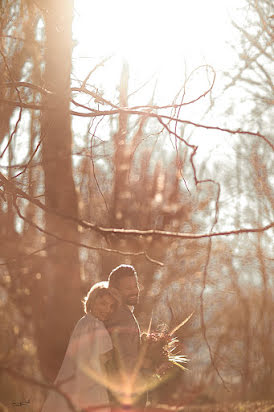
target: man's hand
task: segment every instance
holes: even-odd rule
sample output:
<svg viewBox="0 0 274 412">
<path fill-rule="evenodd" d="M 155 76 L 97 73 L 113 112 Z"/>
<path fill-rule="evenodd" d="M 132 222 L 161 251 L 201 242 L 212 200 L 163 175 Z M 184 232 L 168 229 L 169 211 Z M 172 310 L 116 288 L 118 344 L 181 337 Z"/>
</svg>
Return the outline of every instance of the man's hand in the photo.
<svg viewBox="0 0 274 412">
<path fill-rule="evenodd" d="M 166 372 L 170 367 L 171 366 L 169 361 L 167 361 L 163 363 L 155 370 L 156 374 L 160 375 L 160 376 L 165 374 Z"/>
</svg>

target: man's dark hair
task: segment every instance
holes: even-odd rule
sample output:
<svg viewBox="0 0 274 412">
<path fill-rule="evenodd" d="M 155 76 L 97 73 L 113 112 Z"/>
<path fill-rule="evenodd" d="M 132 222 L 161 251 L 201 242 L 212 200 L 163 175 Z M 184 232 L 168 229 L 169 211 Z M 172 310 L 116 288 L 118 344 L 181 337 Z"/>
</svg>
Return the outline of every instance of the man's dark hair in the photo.
<svg viewBox="0 0 274 412">
<path fill-rule="evenodd" d="M 135 278 L 138 283 L 138 278 L 137 273 L 135 269 L 132 265 L 121 264 L 112 270 L 108 278 L 109 284 L 109 286 L 114 288 L 119 289 L 119 284 L 120 280 L 126 277 L 130 276 L 135 277 Z"/>
</svg>

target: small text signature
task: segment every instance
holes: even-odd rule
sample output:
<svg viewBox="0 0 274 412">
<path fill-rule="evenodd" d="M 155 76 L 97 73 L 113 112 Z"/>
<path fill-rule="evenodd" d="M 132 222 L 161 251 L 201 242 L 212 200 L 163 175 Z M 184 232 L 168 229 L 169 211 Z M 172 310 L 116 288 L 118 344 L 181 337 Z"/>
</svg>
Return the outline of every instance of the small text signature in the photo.
<svg viewBox="0 0 274 412">
<path fill-rule="evenodd" d="M 16 401 L 12 402 L 12 405 L 19 406 L 23 406 L 29 404 L 30 404 L 30 400 L 25 400 L 27 401 L 14 402 Z"/>
</svg>

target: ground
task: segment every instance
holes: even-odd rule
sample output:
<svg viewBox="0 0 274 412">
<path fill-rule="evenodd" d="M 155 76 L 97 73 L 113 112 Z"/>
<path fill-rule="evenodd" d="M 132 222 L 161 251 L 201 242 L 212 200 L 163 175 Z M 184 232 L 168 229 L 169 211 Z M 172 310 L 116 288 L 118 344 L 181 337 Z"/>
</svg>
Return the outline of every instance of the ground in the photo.
<svg viewBox="0 0 274 412">
<path fill-rule="evenodd" d="M 163 405 L 162 408 L 153 409 L 153 412 L 162 412 L 170 410 L 170 411 L 183 412 L 274 412 L 274 401 L 257 401 L 255 402 L 242 402 L 222 404 L 194 405 L 196 406 L 184 406 L 179 408 L 171 407 L 169 408 Z"/>
</svg>

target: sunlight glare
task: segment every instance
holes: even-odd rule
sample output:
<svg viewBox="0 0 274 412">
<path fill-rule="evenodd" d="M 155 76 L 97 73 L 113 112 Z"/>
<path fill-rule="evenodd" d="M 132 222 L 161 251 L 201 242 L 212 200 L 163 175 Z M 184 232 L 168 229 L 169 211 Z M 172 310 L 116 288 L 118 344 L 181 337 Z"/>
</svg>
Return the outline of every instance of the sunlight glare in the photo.
<svg viewBox="0 0 274 412">
<path fill-rule="evenodd" d="M 141 73 L 157 71 L 166 66 L 170 66 L 177 63 L 179 59 L 186 58 L 195 60 L 204 56 L 209 64 L 214 64 L 213 60 L 220 61 L 224 56 L 220 56 L 224 39 L 228 37 L 229 26 L 227 8 L 229 0 L 210 0 L 206 2 L 199 0 L 186 1 L 182 0 L 144 0 L 132 1 L 124 0 L 92 2 L 91 0 L 75 0 L 74 34 L 80 50 L 85 54 L 100 55 L 116 54 L 124 58 Z"/>
<path fill-rule="evenodd" d="M 113 56 L 110 64 L 106 64 L 99 72 L 94 74 L 91 81 L 98 87 L 102 87 L 108 99 L 117 98 L 117 87 L 119 83 L 122 61 L 126 60 L 129 65 L 130 78 L 129 93 L 137 90 L 150 79 L 149 87 L 140 91 L 137 95 L 130 98 L 129 105 L 148 104 L 153 93 L 153 88 L 157 80 L 157 87 L 154 98 L 157 105 L 171 104 L 177 94 L 181 89 L 181 95 L 186 78 L 192 73 L 187 84 L 184 102 L 193 100 L 204 93 L 210 86 L 214 74 L 211 68 L 207 69 L 205 65 L 210 65 L 217 74 L 224 70 L 229 72 L 233 64 L 232 53 L 228 44 L 234 37 L 230 16 L 238 7 L 240 0 L 172 0 L 129 0 L 102 0 L 95 2 L 88 0 L 75 0 L 73 35 L 77 45 L 74 49 L 74 74 L 76 79 L 82 80 L 97 62 L 108 56 Z M 208 152 L 209 147 L 216 149 L 218 145 L 223 144 L 220 133 L 204 131 L 198 134 L 199 154 Z M 185 106 L 180 115 L 190 120 L 201 121 L 206 107 L 203 100 L 199 100 L 197 103 Z M 216 80 L 214 90 L 220 86 Z"/>
</svg>

